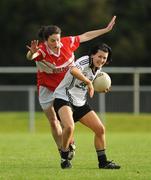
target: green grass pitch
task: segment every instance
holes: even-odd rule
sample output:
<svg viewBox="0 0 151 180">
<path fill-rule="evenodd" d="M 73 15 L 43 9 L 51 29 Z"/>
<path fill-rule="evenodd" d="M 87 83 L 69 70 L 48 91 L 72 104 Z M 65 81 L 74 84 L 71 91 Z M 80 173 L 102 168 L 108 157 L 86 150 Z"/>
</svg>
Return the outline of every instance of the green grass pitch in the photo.
<svg viewBox="0 0 151 180">
<path fill-rule="evenodd" d="M 105 117 L 106 134 L 107 142 L 107 154 L 109 159 L 118 163 L 123 167 L 119 170 L 106 170 L 98 169 L 97 164 L 97 159 L 93 143 L 93 134 L 90 130 L 79 123 L 76 124 L 75 135 L 76 144 L 77 146 L 76 155 L 72 162 L 74 168 L 66 170 L 62 170 L 60 167 L 60 160 L 59 155 L 56 149 L 56 146 L 51 136 L 48 123 L 43 113 L 36 113 L 36 133 L 28 133 L 28 113 L 0 113 L 0 180 L 49 180 L 96 180 L 100 179 L 105 180 L 149 180 L 151 176 L 150 166 L 151 162 L 151 152 L 150 148 L 151 136 L 151 114 L 142 114 L 138 116 L 135 116 L 131 114 L 106 114 Z"/>
</svg>

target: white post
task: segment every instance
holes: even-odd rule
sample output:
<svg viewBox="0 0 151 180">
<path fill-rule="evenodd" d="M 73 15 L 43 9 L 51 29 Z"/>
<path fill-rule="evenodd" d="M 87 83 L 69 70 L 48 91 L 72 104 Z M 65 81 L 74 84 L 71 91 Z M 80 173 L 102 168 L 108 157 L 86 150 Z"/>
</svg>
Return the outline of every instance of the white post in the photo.
<svg viewBox="0 0 151 180">
<path fill-rule="evenodd" d="M 139 83 L 139 79 L 140 77 L 138 72 L 135 72 L 134 75 L 134 114 L 137 115 L 140 113 L 140 90 L 138 89 L 140 89 L 139 85 L 140 87 Z"/>
<path fill-rule="evenodd" d="M 35 132 L 35 88 L 34 87 L 30 87 L 28 91 L 28 95 L 29 93 L 28 97 L 29 107 L 28 105 L 29 109 L 29 130 L 31 133 Z"/>
</svg>

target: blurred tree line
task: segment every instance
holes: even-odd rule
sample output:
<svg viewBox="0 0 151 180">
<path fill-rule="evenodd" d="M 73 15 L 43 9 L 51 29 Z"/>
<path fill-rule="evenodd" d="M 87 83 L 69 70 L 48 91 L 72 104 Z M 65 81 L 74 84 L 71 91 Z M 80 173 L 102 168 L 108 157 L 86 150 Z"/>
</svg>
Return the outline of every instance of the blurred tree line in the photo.
<svg viewBox="0 0 151 180">
<path fill-rule="evenodd" d="M 111 19 L 113 15 L 117 15 L 116 24 L 112 31 L 91 41 L 81 44 L 80 48 L 75 53 L 77 58 L 87 53 L 90 46 L 96 43 L 105 42 L 112 47 L 113 53 L 113 63 L 109 66 L 121 66 L 119 67 L 129 66 L 133 67 L 138 66 L 151 66 L 151 55 L 150 51 L 151 33 L 151 0 L 129 0 L 125 1 L 117 0 L 77 0 L 75 1 L 67 0 L 0 0 L 0 10 L 1 14 L 0 18 L 1 30 L 0 62 L 0 66 L 35 66 L 35 64 L 27 61 L 25 56 L 27 51 L 26 45 L 30 44 L 30 40 L 37 39 L 37 32 L 42 25 L 57 24 L 62 30 L 62 36 L 73 35 L 77 35 L 87 31 L 105 27 Z"/>
</svg>

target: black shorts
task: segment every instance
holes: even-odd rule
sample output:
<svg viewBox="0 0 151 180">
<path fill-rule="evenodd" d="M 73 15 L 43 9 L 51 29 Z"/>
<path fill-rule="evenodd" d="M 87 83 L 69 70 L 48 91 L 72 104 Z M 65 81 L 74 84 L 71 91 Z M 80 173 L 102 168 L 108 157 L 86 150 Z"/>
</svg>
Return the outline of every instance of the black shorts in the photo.
<svg viewBox="0 0 151 180">
<path fill-rule="evenodd" d="M 58 112 L 61 107 L 65 105 L 68 106 L 70 106 L 73 112 L 73 116 L 74 122 L 80 121 L 78 120 L 80 119 L 85 115 L 92 110 L 88 103 L 87 103 L 82 106 L 76 106 L 72 105 L 69 101 L 66 101 L 62 99 L 56 98 L 54 101 L 54 108 L 57 115 L 57 117 L 60 121 L 60 118 Z"/>
</svg>

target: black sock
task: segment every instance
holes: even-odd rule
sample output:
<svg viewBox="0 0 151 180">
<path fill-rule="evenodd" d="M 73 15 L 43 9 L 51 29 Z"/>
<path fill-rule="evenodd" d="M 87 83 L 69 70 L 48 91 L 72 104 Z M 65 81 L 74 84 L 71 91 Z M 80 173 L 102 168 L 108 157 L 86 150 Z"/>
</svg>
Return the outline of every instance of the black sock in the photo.
<svg viewBox="0 0 151 180">
<path fill-rule="evenodd" d="M 106 164 L 107 160 L 107 157 L 105 153 L 105 150 L 98 150 L 96 151 L 97 153 L 99 164 L 103 165 Z"/>
<path fill-rule="evenodd" d="M 64 159 L 68 159 L 69 151 L 70 150 L 66 151 L 62 151 L 61 149 L 61 158 Z"/>
</svg>

